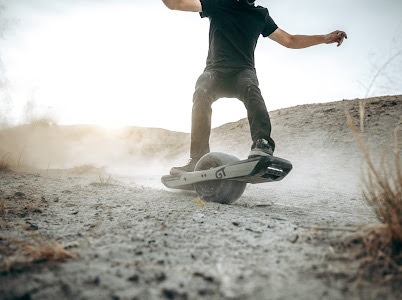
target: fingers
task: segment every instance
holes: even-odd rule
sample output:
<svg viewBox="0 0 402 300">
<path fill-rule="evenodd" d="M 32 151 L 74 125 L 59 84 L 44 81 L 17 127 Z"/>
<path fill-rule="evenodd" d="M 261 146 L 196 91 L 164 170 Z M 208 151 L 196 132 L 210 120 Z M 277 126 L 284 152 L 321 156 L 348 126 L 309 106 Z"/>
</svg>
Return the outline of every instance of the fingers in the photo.
<svg viewBox="0 0 402 300">
<path fill-rule="evenodd" d="M 341 46 L 345 38 L 347 39 L 347 35 L 344 31 L 340 31 L 338 30 L 333 33 L 336 33 L 336 37 L 335 42 L 337 42 L 337 47 Z"/>
<path fill-rule="evenodd" d="M 345 38 L 347 39 L 347 35 L 344 31 L 336 30 L 326 35 L 325 39 L 327 44 L 337 43 L 337 47 L 341 46 Z"/>
<path fill-rule="evenodd" d="M 342 42 L 343 44 L 344 37 L 340 34 L 338 32 L 337 37 L 337 41 L 336 39 L 337 45 L 337 47 L 341 46 Z"/>
</svg>

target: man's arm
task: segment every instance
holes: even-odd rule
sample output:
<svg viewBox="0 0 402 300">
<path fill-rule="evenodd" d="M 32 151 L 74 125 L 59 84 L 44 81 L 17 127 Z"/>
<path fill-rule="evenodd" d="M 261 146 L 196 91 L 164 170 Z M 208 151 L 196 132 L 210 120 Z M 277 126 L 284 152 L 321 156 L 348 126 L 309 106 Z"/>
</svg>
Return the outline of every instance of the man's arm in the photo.
<svg viewBox="0 0 402 300">
<path fill-rule="evenodd" d="M 269 34 L 269 38 L 288 48 L 294 49 L 298 49 L 305 48 L 321 44 L 328 44 L 337 43 L 338 48 L 343 42 L 344 38 L 347 38 L 347 34 L 343 31 L 338 30 L 325 35 L 292 35 L 279 28 L 270 35 Z"/>
<path fill-rule="evenodd" d="M 202 12 L 202 6 L 200 0 L 162 0 L 166 6 L 170 9 L 175 10 L 185 11 L 196 12 Z"/>
</svg>

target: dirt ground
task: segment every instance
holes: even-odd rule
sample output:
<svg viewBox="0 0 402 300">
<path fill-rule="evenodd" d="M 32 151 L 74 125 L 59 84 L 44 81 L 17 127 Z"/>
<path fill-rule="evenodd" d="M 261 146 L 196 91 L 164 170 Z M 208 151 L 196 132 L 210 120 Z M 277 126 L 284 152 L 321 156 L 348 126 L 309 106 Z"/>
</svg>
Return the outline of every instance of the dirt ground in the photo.
<svg viewBox="0 0 402 300">
<path fill-rule="evenodd" d="M 271 112 L 274 138 L 277 144 L 275 155 L 293 162 L 293 171 L 281 182 L 249 185 L 241 198 L 231 205 L 202 202 L 193 191 L 171 191 L 160 184 L 160 177 L 168 172 L 171 166 L 184 163 L 188 155 L 189 135 L 160 129 L 141 128 L 103 129 L 90 126 L 59 126 L 39 123 L 0 130 L 0 156 L 12 169 L 0 172 L 0 299 L 396 299 L 400 299 L 402 285 L 393 278 L 384 276 L 383 280 L 371 280 L 362 273 L 360 253 L 341 246 L 352 237 L 360 234 L 365 226 L 379 224 L 376 218 L 363 199 L 362 173 L 364 169 L 362 155 L 346 123 L 347 111 L 359 126 L 359 99 L 329 103 L 298 106 Z M 374 161 L 380 161 L 392 146 L 392 134 L 395 128 L 402 125 L 402 95 L 365 99 L 364 134 Z M 249 151 L 250 143 L 248 123 L 245 119 L 213 129 L 210 148 L 245 158 Z"/>
</svg>

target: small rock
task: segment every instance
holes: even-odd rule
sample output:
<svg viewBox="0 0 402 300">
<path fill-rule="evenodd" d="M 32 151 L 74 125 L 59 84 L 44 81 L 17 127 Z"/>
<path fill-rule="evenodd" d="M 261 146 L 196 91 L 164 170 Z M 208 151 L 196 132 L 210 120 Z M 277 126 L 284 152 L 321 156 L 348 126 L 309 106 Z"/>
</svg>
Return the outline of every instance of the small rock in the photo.
<svg viewBox="0 0 402 300">
<path fill-rule="evenodd" d="M 138 282 L 139 281 L 139 277 L 138 274 L 134 274 L 128 278 L 128 281 L 134 282 Z"/>
<path fill-rule="evenodd" d="M 291 235 L 287 237 L 287 240 L 292 243 L 296 243 L 299 237 L 297 234 L 293 234 L 295 235 Z"/>
<path fill-rule="evenodd" d="M 22 192 L 15 192 L 14 195 L 15 197 L 24 198 L 25 198 L 25 194 Z"/>
<path fill-rule="evenodd" d="M 64 245 L 64 248 L 67 249 L 79 247 L 79 243 L 77 241 L 73 241 L 73 242 L 68 243 Z"/>
<path fill-rule="evenodd" d="M 27 230 L 36 230 L 34 231 L 38 230 L 39 227 L 35 224 L 28 221 L 26 221 L 27 225 L 28 225 Z"/>
<path fill-rule="evenodd" d="M 204 221 L 205 215 L 201 213 L 198 213 L 193 216 L 193 220 L 198 223 L 203 223 Z"/>
<path fill-rule="evenodd" d="M 248 227 L 244 229 L 247 231 L 249 231 L 254 233 L 261 234 L 263 233 L 263 230 L 256 228 L 252 228 Z"/>
<path fill-rule="evenodd" d="M 158 282 L 162 282 L 166 280 L 167 277 L 165 273 L 163 272 L 160 273 L 156 275 L 156 279 Z"/>
<path fill-rule="evenodd" d="M 273 203 L 271 202 L 267 203 L 257 203 L 253 206 L 256 207 L 268 207 L 273 206 Z"/>
<path fill-rule="evenodd" d="M 163 296 L 168 299 L 187 299 L 188 297 L 187 293 L 182 293 L 174 289 L 166 288 L 162 290 L 162 292 Z"/>
</svg>

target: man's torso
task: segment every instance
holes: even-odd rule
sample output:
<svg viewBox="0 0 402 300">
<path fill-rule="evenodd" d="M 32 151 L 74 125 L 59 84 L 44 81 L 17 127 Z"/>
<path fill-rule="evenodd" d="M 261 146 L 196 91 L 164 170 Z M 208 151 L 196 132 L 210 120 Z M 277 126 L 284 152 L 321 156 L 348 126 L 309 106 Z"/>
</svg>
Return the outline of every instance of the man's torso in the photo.
<svg viewBox="0 0 402 300">
<path fill-rule="evenodd" d="M 240 3 L 236 0 L 201 0 L 203 7 L 202 17 L 208 17 L 210 21 L 209 44 L 209 49 L 207 61 L 207 69 L 222 68 L 254 68 L 254 53 L 260 34 L 267 36 L 273 32 L 277 27 L 273 20 L 270 17 L 267 8 L 250 6 Z"/>
</svg>

